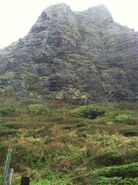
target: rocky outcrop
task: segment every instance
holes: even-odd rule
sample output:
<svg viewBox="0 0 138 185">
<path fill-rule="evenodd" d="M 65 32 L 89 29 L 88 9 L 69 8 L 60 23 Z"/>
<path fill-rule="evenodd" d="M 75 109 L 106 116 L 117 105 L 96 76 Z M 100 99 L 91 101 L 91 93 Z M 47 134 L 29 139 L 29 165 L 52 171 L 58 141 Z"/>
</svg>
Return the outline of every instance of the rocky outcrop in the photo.
<svg viewBox="0 0 138 185">
<path fill-rule="evenodd" d="M 102 6 L 93 7 L 83 12 L 73 12 L 70 7 L 64 4 L 59 4 L 50 7 L 43 11 L 36 22 L 31 29 L 27 36 L 19 40 L 3 50 L 0 51 L 0 88 L 7 86 L 13 86 L 20 95 L 26 95 L 31 91 L 35 91 L 47 97 L 54 95 L 64 88 L 75 88 L 88 94 L 90 100 L 136 100 L 138 96 L 138 45 L 138 33 L 126 27 L 120 25 L 113 20 L 112 16 L 106 7 Z"/>
</svg>

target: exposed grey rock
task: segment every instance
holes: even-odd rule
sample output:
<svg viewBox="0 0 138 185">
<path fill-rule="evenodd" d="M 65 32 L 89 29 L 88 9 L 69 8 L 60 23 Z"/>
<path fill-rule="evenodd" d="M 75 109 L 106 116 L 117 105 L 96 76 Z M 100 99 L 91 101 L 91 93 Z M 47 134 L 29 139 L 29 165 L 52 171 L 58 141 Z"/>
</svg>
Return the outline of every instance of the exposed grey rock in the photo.
<svg viewBox="0 0 138 185">
<path fill-rule="evenodd" d="M 31 91 L 36 91 L 43 95 L 48 96 L 52 93 L 56 94 L 60 90 L 71 86 L 89 94 L 91 100 L 133 100 L 137 99 L 138 95 L 138 33 L 126 27 L 120 25 L 114 21 L 111 14 L 106 7 L 102 6 L 93 7 L 83 12 L 73 12 L 70 7 L 64 4 L 58 4 L 45 9 L 40 16 L 27 35 L 3 50 L 0 50 L 0 88 L 9 85 L 13 86 L 19 94 L 24 95 Z"/>
</svg>

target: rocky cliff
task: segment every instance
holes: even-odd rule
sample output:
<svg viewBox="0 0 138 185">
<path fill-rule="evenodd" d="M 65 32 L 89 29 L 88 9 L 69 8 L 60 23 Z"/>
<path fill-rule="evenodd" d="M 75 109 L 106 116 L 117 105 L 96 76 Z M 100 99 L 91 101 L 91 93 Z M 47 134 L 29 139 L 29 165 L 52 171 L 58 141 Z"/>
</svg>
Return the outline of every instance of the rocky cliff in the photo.
<svg viewBox="0 0 138 185">
<path fill-rule="evenodd" d="M 21 95 L 25 95 L 32 91 L 36 91 L 40 94 L 50 97 L 52 95 L 56 95 L 61 90 L 65 88 L 75 88 L 87 94 L 91 100 L 133 100 L 137 99 L 138 95 L 138 33 L 124 26 L 120 25 L 113 20 L 112 16 L 106 7 L 102 6 L 94 7 L 82 12 L 73 12 L 70 7 L 64 4 L 58 4 L 45 9 L 39 17 L 36 23 L 32 27 L 29 33 L 24 37 L 3 50 L 0 51 L 0 88 L 4 88 L 6 86 L 11 86 Z"/>
</svg>

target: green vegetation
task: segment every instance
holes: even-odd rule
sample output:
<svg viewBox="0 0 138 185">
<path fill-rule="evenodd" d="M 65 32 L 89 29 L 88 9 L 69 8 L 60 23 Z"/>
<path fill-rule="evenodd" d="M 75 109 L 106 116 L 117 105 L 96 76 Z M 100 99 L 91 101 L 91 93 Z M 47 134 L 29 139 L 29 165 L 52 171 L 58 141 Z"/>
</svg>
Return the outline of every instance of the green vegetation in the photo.
<svg viewBox="0 0 138 185">
<path fill-rule="evenodd" d="M 124 178 L 127 177 L 131 177 L 136 178 L 138 174 L 138 163 L 134 163 L 126 165 L 111 167 L 107 168 L 98 170 L 95 171 L 94 174 L 99 176 L 110 177 L 120 177 Z"/>
<path fill-rule="evenodd" d="M 131 124 L 137 124 L 137 123 L 134 113 L 129 112 L 125 112 L 127 113 L 124 113 L 117 115 L 115 119 L 116 121 L 117 122 Z"/>
<path fill-rule="evenodd" d="M 0 94 L 3 95 L 7 96 L 11 96 L 15 94 L 15 91 L 13 87 L 11 86 L 7 86 L 3 89 L 0 89 Z"/>
<path fill-rule="evenodd" d="M 138 139 L 137 130 L 138 116 L 137 112 L 138 108 L 136 104 L 121 104 L 117 103 L 99 104 L 87 105 L 83 106 L 77 105 L 69 105 L 65 101 L 63 105 L 53 101 L 46 103 L 35 93 L 31 93 L 28 98 L 19 99 L 16 95 L 8 96 L 1 94 L 0 99 L 0 174 L 2 175 L 7 150 L 9 146 L 13 149 L 11 164 L 15 171 L 14 176 L 14 185 L 20 184 L 20 179 L 22 175 L 29 175 L 31 178 L 31 184 L 34 185 L 90 185 L 136 185 L 138 181 L 138 151 L 137 147 Z M 75 96 L 80 97 L 79 92 L 77 92 Z"/>
<path fill-rule="evenodd" d="M 130 129 L 126 129 L 122 131 L 122 134 L 126 136 L 138 136 L 138 128 L 133 129 L 135 128 L 128 128 Z"/>
<path fill-rule="evenodd" d="M 96 156 L 95 159 L 98 165 L 99 164 L 100 164 L 108 166 L 122 164 L 123 162 L 123 158 L 118 152 L 114 151 L 107 151 L 105 152 L 104 152 Z"/>
<path fill-rule="evenodd" d="M 32 104 L 28 106 L 28 113 L 29 115 L 34 117 L 35 116 L 45 116 L 50 110 L 46 105 L 40 104 Z"/>
<path fill-rule="evenodd" d="M 117 177 L 110 178 L 100 177 L 101 178 L 94 179 L 95 181 L 94 183 L 93 178 L 91 182 L 90 180 L 90 184 L 93 185 L 138 185 L 138 178 L 125 178 L 125 179 Z"/>
<path fill-rule="evenodd" d="M 85 106 L 87 105 L 83 106 L 82 106 L 75 109 L 71 111 L 72 115 L 78 117 L 82 117 L 86 118 L 93 119 L 97 118 L 99 116 L 104 115 L 105 111 L 101 110 L 98 109 L 93 107 L 94 106 L 89 105 Z"/>
<path fill-rule="evenodd" d="M 6 106 L 0 107 L 0 115 L 3 116 L 11 116 L 16 114 L 16 110 L 14 106 L 10 105 L 12 106 Z"/>
</svg>

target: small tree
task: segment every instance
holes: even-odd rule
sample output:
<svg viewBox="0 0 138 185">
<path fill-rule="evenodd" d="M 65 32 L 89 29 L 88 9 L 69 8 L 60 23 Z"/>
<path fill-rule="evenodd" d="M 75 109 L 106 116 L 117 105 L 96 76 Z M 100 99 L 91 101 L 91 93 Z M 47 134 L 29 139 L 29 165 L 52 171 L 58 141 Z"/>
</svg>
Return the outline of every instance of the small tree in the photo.
<svg viewBox="0 0 138 185">
<path fill-rule="evenodd" d="M 29 98 L 40 100 L 41 100 L 42 96 L 41 98 L 41 94 L 40 96 L 36 91 L 32 91 L 31 93 L 30 91 Z"/>
<path fill-rule="evenodd" d="M 59 92 L 56 98 L 62 102 L 64 102 L 64 103 L 69 100 L 69 95 L 67 91 L 65 90 L 63 90 Z"/>
<path fill-rule="evenodd" d="M 87 102 L 87 98 L 86 95 L 83 94 L 79 91 L 81 90 L 76 90 L 73 95 L 72 98 L 73 101 L 74 99 L 75 103 L 75 104 L 79 104 L 86 103 Z"/>
<path fill-rule="evenodd" d="M 65 104 L 70 98 L 69 93 L 65 90 L 63 90 L 59 92 L 57 96 L 57 99 L 60 100 L 61 103 L 64 108 L 63 113 L 63 118 L 65 124 L 67 116 L 66 111 L 66 104 Z"/>
<path fill-rule="evenodd" d="M 72 89 L 63 90 L 58 93 L 56 98 L 61 101 L 61 102 L 65 104 L 65 103 L 69 102 L 67 103 L 78 104 L 83 104 L 87 102 L 87 98 L 86 95 L 82 94 L 78 89 L 76 90 L 72 88 Z"/>
</svg>

